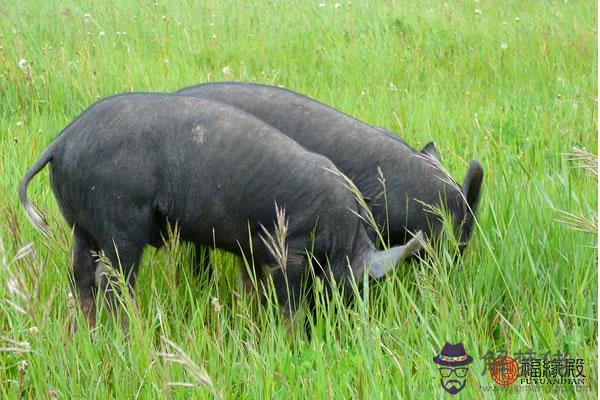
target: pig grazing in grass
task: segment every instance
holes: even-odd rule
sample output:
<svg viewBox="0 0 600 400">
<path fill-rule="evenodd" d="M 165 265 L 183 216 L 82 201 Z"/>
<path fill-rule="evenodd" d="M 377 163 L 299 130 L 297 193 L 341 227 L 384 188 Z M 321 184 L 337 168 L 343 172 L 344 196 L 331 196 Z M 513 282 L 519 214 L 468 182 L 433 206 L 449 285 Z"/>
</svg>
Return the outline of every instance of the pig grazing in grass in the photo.
<svg viewBox="0 0 600 400">
<path fill-rule="evenodd" d="M 250 264 L 264 267 L 257 275 L 272 277 L 280 306 L 292 313 L 297 308 L 303 280 L 309 280 L 314 276 L 327 282 L 330 277 L 346 286 L 355 278 L 359 283 L 365 271 L 373 278 L 380 278 L 399 261 L 421 246 L 416 238 L 406 245 L 385 251 L 376 250 L 357 214 L 362 213 L 331 160 L 307 150 L 266 123 L 229 105 L 192 97 L 163 94 L 123 94 L 99 101 L 75 119 L 45 151 L 24 177 L 19 188 L 20 199 L 30 220 L 41 231 L 48 229 L 40 215 L 28 202 L 26 190 L 29 182 L 48 162 L 51 167 L 51 184 L 61 211 L 74 233 L 74 280 L 84 312 L 93 326 L 95 319 L 96 273 L 99 263 L 93 252 L 103 252 L 114 266 L 119 266 L 133 288 L 139 259 L 145 245 L 160 246 L 170 224 L 177 224 L 182 240 L 218 247 L 253 259 Z M 285 211 L 287 263 L 276 268 L 279 263 L 264 237 L 275 236 L 276 206 Z M 313 260 L 309 263 L 307 249 L 311 249 Z"/>
<path fill-rule="evenodd" d="M 462 249 L 471 235 L 483 177 L 483 169 L 477 161 L 471 161 L 461 187 L 452 180 L 440 166 L 438 153 L 431 142 L 419 153 L 393 134 L 381 128 L 371 126 L 310 98 L 286 89 L 266 85 L 235 82 L 216 82 L 189 87 L 176 92 L 184 95 L 200 97 L 230 104 L 255 116 L 271 125 L 309 150 L 323 155 L 331 160 L 341 172 L 351 178 L 365 197 L 369 199 L 372 212 L 386 239 L 393 245 L 405 243 L 413 234 L 421 230 L 430 238 L 441 231 L 441 220 L 431 212 L 431 206 L 445 208 L 450 214 Z M 383 188 L 380 182 L 378 167 L 384 175 L 386 192 L 382 197 Z"/>
</svg>

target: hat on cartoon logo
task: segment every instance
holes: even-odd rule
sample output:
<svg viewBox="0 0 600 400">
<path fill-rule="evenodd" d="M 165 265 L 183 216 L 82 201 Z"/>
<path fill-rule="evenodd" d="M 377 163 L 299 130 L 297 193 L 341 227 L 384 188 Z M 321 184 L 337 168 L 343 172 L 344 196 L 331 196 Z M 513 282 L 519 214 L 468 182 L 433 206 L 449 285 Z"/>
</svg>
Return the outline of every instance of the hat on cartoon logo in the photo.
<svg viewBox="0 0 600 400">
<path fill-rule="evenodd" d="M 472 362 L 473 358 L 467 354 L 462 343 L 451 344 L 447 342 L 439 354 L 433 358 L 434 362 L 440 365 L 439 370 L 441 376 L 440 383 L 443 389 L 452 395 L 454 395 L 464 389 L 466 382 L 466 375 L 468 370 L 466 366 Z"/>
<path fill-rule="evenodd" d="M 451 367 L 463 366 L 470 364 L 473 360 L 472 356 L 467 355 L 462 343 L 458 343 L 453 345 L 447 342 L 446 342 L 439 355 L 433 358 L 434 362 L 440 365 Z"/>
</svg>

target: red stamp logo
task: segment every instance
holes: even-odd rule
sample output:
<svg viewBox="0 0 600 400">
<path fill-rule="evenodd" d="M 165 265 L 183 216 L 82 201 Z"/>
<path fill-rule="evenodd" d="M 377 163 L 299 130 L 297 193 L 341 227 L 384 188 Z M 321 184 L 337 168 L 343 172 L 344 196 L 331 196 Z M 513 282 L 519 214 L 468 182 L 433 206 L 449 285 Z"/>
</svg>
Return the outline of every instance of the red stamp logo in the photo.
<svg viewBox="0 0 600 400">
<path fill-rule="evenodd" d="M 513 358 L 509 357 L 499 357 L 491 364 L 490 369 L 490 374 L 493 380 L 499 385 L 504 386 L 508 386 L 514 383 L 518 377 L 519 373 L 519 369 L 518 364 Z"/>
</svg>

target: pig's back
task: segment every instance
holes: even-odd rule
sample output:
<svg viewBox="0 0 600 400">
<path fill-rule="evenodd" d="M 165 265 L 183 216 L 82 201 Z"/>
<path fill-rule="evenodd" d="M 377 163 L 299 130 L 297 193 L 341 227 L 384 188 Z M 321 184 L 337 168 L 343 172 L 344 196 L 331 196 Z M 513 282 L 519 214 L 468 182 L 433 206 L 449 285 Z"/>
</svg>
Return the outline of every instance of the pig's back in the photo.
<svg viewBox="0 0 600 400">
<path fill-rule="evenodd" d="M 167 94 L 126 94 L 105 99 L 92 106 L 65 129 L 52 167 L 59 196 L 72 198 L 66 203 L 93 204 L 100 197 L 107 201 L 125 201 L 129 198 L 136 203 L 151 202 L 168 221 L 184 221 L 184 225 L 205 231 L 219 225 L 224 236 L 235 236 L 247 231 L 249 221 L 270 223 L 274 218 L 275 202 L 290 215 L 296 215 L 296 224 L 304 224 L 320 216 L 326 219 L 335 207 L 346 209 L 353 204 L 351 196 L 332 172 L 336 167 L 326 158 L 308 151 L 294 141 L 258 119 L 230 106 L 213 101 Z"/>
</svg>

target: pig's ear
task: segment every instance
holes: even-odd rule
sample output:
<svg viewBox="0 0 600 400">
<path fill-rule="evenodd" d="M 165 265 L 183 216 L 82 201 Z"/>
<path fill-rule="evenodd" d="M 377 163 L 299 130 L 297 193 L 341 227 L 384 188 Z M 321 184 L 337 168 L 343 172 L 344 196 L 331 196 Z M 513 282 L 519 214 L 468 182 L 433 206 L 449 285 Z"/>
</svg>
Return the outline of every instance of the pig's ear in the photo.
<svg viewBox="0 0 600 400">
<path fill-rule="evenodd" d="M 420 153 L 424 155 L 426 155 L 438 161 L 439 162 L 441 162 L 441 158 L 435 146 L 434 142 L 428 142 L 421 151 Z"/>
<path fill-rule="evenodd" d="M 462 189 L 464 195 L 471 210 L 475 211 L 479 200 L 483 177 L 484 173 L 482 168 L 478 161 L 471 161 L 467 172 L 463 182 Z"/>
</svg>

